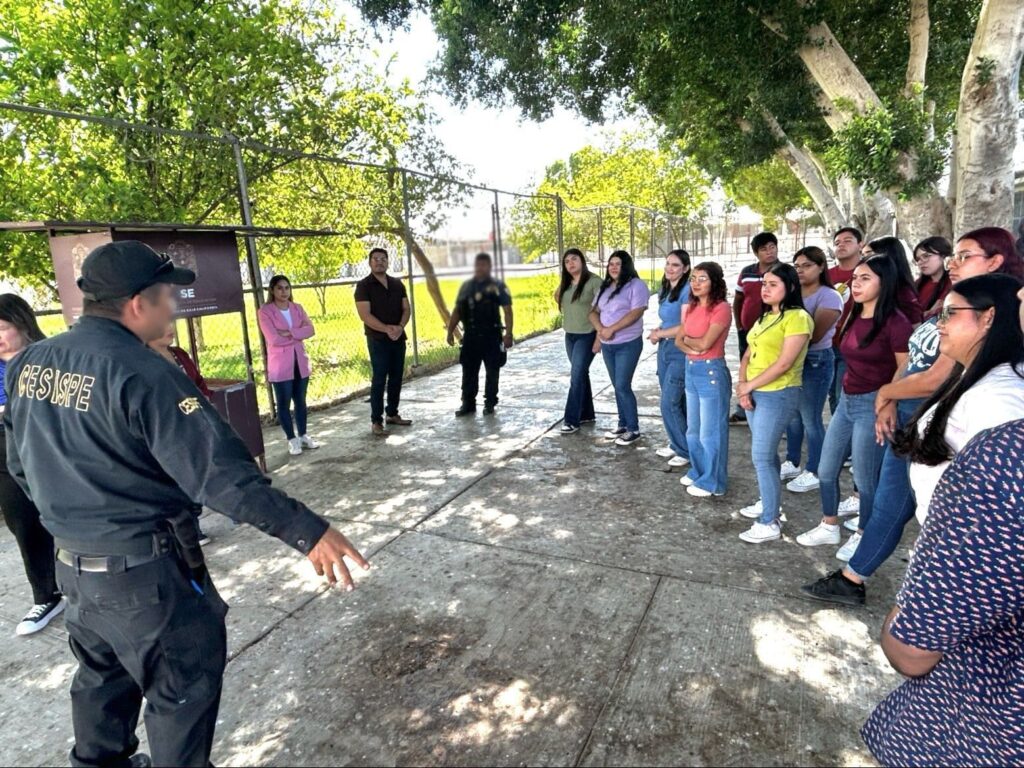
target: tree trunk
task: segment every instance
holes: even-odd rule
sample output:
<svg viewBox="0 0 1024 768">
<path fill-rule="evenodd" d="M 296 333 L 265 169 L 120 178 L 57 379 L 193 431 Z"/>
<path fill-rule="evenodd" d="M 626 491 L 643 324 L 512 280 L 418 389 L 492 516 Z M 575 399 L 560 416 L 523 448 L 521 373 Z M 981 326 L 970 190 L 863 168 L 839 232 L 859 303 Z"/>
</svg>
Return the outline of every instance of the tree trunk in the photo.
<svg viewBox="0 0 1024 768">
<path fill-rule="evenodd" d="M 951 212 L 945 198 L 938 195 L 928 194 L 905 200 L 898 200 L 896 204 L 897 222 L 898 226 L 897 235 L 907 241 L 911 247 L 926 237 L 935 236 L 952 237 L 952 221 Z"/>
<path fill-rule="evenodd" d="M 923 105 L 930 37 L 930 25 L 929 4 L 928 0 L 911 0 L 910 17 L 908 28 L 908 36 L 910 44 L 910 52 L 905 77 L 904 94 L 907 98 L 917 101 L 919 105 Z"/>
<path fill-rule="evenodd" d="M 781 143 L 776 153 L 787 163 L 794 174 L 808 192 L 827 230 L 834 231 L 845 223 L 846 218 L 833 192 L 821 174 L 813 159 L 804 151 L 795 145 L 788 137 L 773 115 L 765 111 L 764 117 L 771 133 Z"/>
<path fill-rule="evenodd" d="M 395 220 L 398 225 L 397 229 L 389 230 L 389 234 L 401 238 L 409 247 L 413 256 L 423 273 L 427 290 L 443 323 L 447 327 L 451 318 L 451 314 L 447 306 L 439 284 L 433 264 L 422 248 L 418 243 L 404 220 L 396 215 Z"/>
<path fill-rule="evenodd" d="M 326 316 L 326 300 L 327 284 L 319 283 L 314 288 L 314 292 L 317 298 L 320 308 L 320 316 L 322 317 Z"/>
<path fill-rule="evenodd" d="M 820 88 L 832 107 L 831 114 L 841 125 L 851 114 L 840 108 L 836 104 L 850 104 L 856 114 L 861 114 L 868 110 L 881 105 L 879 97 L 826 24 L 820 21 L 808 29 L 804 40 L 797 52 L 813 80 Z M 836 127 L 831 120 L 830 125 Z"/>
<path fill-rule="evenodd" d="M 1017 0 L 985 0 L 962 78 L 960 98 L 956 120 L 956 191 L 955 232 L 961 233 L 980 226 L 1010 226 L 1012 221 L 1014 181 L 1013 158 L 1017 140 L 1020 70 L 1024 53 L 1024 4 Z"/>
</svg>

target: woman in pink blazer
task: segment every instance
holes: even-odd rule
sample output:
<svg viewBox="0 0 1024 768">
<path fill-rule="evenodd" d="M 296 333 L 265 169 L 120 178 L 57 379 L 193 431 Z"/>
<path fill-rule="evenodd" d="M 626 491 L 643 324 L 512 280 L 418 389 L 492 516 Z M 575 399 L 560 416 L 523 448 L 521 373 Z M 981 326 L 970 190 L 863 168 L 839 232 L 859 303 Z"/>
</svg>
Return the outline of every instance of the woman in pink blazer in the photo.
<svg viewBox="0 0 1024 768">
<path fill-rule="evenodd" d="M 280 424 L 288 440 L 290 455 L 300 455 L 304 448 L 313 449 L 319 446 L 306 432 L 307 411 L 306 396 L 310 367 L 303 340 L 314 336 L 315 330 L 307 314 L 301 306 L 291 300 L 291 287 L 288 278 L 283 275 L 276 275 L 269 280 L 268 301 L 258 312 L 259 325 L 266 342 L 267 353 L 266 376 L 273 386 Z M 294 427 L 290 411 L 293 403 L 295 414 Z"/>
</svg>

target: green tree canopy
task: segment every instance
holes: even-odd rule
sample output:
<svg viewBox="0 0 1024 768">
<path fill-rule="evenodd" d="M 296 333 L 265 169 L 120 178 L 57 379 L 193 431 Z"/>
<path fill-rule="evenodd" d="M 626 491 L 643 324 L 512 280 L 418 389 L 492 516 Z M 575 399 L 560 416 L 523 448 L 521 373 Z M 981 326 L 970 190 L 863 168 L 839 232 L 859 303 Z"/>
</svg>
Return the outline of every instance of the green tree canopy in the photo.
<svg viewBox="0 0 1024 768">
<path fill-rule="evenodd" d="M 624 136 L 605 147 L 586 146 L 571 154 L 567 161 L 558 161 L 548 167 L 535 193 L 544 197 L 524 199 L 513 210 L 511 234 L 529 260 L 551 251 L 556 212 L 552 197 L 560 197 L 565 205 L 563 220 L 565 245 L 593 251 L 597 246 L 597 219 L 593 207 L 607 206 L 602 221 L 605 242 L 622 248 L 629 245 L 629 206 L 634 207 L 634 224 L 640 243 L 649 239 L 651 212 L 656 211 L 680 219 L 691 219 L 703 212 L 708 200 L 710 180 L 682 151 L 678 143 L 664 142 L 659 145 L 650 134 L 639 133 Z"/>
<path fill-rule="evenodd" d="M 0 0 L 0 99 L 110 117 L 157 127 L 239 137 L 248 142 L 387 164 L 402 163 L 444 174 L 456 173 L 457 166 L 432 135 L 434 116 L 408 85 L 390 86 L 366 61 L 373 55 L 368 43 L 347 29 L 326 0 L 195 0 L 67 0 L 58 4 Z M 4 111 L 0 117 L 0 219 L 74 219 L 170 221 L 219 223 L 239 222 L 236 172 L 231 146 L 208 141 Z M 361 238 L 371 235 L 400 236 L 410 228 L 403 218 L 400 183 L 380 171 L 299 159 L 287 154 L 248 150 L 244 153 L 256 223 L 269 226 L 336 228 L 342 236 L 319 242 L 293 241 L 267 245 L 268 261 L 290 265 L 298 281 L 334 277 L 343 261 L 362 258 Z M 0 239 L 5 274 L 35 284 L 49 284 L 53 277 L 45 244 L 22 236 Z M 412 199 L 421 220 L 435 224 L 459 189 L 437 184 L 417 186 Z"/>
<path fill-rule="evenodd" d="M 779 158 L 773 157 L 765 162 L 739 169 L 725 187 L 728 197 L 737 204 L 746 206 L 762 217 L 765 229 L 777 231 L 788 214 L 796 210 L 812 210 L 812 201 L 804 188 Z"/>
</svg>

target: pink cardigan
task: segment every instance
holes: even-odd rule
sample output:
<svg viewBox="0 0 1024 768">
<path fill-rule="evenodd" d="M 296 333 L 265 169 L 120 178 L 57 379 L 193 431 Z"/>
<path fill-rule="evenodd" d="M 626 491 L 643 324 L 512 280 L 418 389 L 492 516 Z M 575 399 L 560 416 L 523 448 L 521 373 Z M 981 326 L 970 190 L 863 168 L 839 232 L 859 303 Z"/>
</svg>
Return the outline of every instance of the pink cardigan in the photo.
<svg viewBox="0 0 1024 768">
<path fill-rule="evenodd" d="M 267 380 L 271 382 L 291 381 L 294 376 L 295 361 L 297 360 L 301 378 L 310 376 L 310 366 L 303 340 L 314 336 L 315 330 L 308 315 L 300 305 L 294 302 L 290 303 L 292 325 L 290 329 L 284 316 L 274 303 L 270 302 L 262 306 L 258 312 L 258 323 L 266 342 L 267 350 Z M 291 338 L 279 335 L 278 330 L 291 331 Z"/>
</svg>

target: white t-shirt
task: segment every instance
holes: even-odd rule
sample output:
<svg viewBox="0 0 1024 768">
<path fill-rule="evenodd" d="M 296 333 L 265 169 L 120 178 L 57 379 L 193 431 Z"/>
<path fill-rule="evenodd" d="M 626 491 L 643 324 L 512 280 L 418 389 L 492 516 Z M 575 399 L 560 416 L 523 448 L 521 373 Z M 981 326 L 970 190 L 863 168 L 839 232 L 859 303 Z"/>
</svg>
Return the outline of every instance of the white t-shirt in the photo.
<svg viewBox="0 0 1024 768">
<path fill-rule="evenodd" d="M 285 320 L 290 330 L 293 326 L 291 310 L 290 306 L 286 309 L 279 309 Z"/>
<path fill-rule="evenodd" d="M 961 450 L 979 433 L 1002 424 L 1024 418 L 1024 379 L 1007 363 L 993 369 L 962 395 L 950 412 L 945 432 L 945 440 L 955 454 Z M 910 480 L 917 502 L 916 517 L 923 524 L 927 515 L 934 490 L 950 462 L 946 461 L 934 467 L 912 462 L 910 466 Z M 918 422 L 918 434 L 922 436 L 934 413 L 934 406 Z"/>
</svg>

